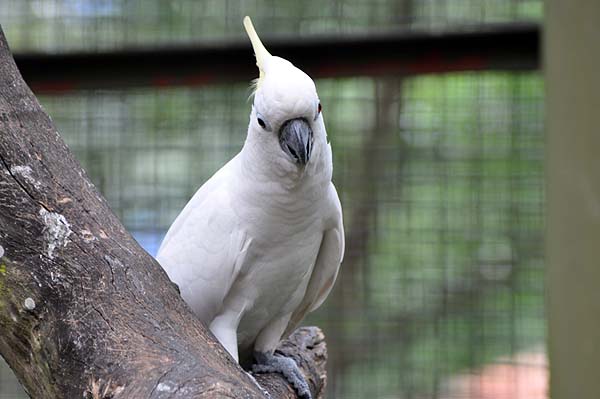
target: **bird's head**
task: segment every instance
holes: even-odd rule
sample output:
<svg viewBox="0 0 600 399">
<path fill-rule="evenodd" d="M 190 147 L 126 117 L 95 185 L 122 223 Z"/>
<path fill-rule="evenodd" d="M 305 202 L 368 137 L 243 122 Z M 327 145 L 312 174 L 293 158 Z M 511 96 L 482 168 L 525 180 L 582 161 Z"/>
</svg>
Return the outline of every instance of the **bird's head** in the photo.
<svg viewBox="0 0 600 399">
<path fill-rule="evenodd" d="M 253 47 L 260 76 L 255 82 L 254 99 L 248 132 L 247 143 L 260 147 L 260 151 L 278 164 L 293 165 L 300 168 L 304 167 L 319 153 L 318 145 L 327 140 L 321 113 L 321 106 L 314 82 L 308 75 L 285 59 L 271 55 L 263 45 L 255 30 L 249 17 L 245 16 L 244 25 Z"/>
</svg>

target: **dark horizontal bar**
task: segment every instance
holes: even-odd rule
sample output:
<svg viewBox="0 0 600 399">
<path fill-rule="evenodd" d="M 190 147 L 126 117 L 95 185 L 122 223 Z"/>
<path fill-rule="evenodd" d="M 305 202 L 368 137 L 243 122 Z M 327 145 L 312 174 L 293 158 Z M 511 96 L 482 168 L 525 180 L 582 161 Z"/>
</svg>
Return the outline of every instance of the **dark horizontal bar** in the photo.
<svg viewBox="0 0 600 399">
<path fill-rule="evenodd" d="M 534 70 L 540 68 L 540 27 L 536 24 L 504 24 L 479 26 L 466 30 L 447 32 L 402 32 L 354 36 L 295 38 L 275 38 L 263 41 L 272 54 L 286 58 L 315 78 L 328 78 L 358 76 L 406 75 L 463 71 L 505 70 L 510 71 Z M 25 79 L 36 93 L 63 92 L 85 89 L 109 89 L 129 87 L 166 86 L 192 86 L 224 82 L 249 81 L 258 75 L 249 41 L 237 41 L 173 47 L 126 49 L 96 53 L 83 52 L 59 54 L 16 54 L 15 59 Z"/>
</svg>

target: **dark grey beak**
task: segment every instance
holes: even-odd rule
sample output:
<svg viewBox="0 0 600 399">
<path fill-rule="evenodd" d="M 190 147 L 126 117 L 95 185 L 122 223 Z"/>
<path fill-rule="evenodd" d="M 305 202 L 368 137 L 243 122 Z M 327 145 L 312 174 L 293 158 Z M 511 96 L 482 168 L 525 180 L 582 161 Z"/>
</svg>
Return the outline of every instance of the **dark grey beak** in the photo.
<svg viewBox="0 0 600 399">
<path fill-rule="evenodd" d="M 303 118 L 297 118 L 286 121 L 282 126 L 279 133 L 279 139 L 281 148 L 294 159 L 296 163 L 300 163 L 304 165 L 309 161 L 311 152 L 313 132 L 308 122 Z"/>
</svg>

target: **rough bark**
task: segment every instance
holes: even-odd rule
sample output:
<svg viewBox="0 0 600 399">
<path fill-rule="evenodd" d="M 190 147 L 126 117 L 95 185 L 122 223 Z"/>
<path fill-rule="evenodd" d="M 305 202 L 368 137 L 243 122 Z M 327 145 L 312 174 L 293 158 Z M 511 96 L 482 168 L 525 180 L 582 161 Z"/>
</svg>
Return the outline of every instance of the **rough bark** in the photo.
<svg viewBox="0 0 600 399">
<path fill-rule="evenodd" d="M 127 232 L 64 144 L 52 122 L 20 76 L 0 28 L 0 351 L 32 398 L 193 398 L 208 397 L 257 398 L 265 396 L 190 311 L 155 260 L 145 252 Z M 301 328 L 282 344 L 281 351 L 296 358 L 308 380 L 316 398 L 324 389 L 326 351 L 323 335 L 317 328 Z M 294 398 L 294 392 L 280 376 L 268 374 L 256 377 L 274 398 Z"/>
</svg>

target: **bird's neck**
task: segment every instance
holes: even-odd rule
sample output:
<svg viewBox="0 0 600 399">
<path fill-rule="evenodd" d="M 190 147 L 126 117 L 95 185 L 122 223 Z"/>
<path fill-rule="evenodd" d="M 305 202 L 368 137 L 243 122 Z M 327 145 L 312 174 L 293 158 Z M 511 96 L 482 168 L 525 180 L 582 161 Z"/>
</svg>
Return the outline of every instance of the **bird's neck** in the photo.
<svg viewBox="0 0 600 399">
<path fill-rule="evenodd" d="M 247 140 L 240 154 L 240 167 L 239 174 L 241 178 L 241 185 L 245 181 L 254 186 L 266 185 L 269 189 L 284 193 L 294 193 L 300 195 L 307 191 L 319 190 L 319 186 L 328 185 L 332 177 L 331 149 L 325 138 L 315 142 L 313 152 L 309 161 L 306 165 L 301 165 L 291 162 L 279 147 L 269 152 L 255 143 Z"/>
</svg>

